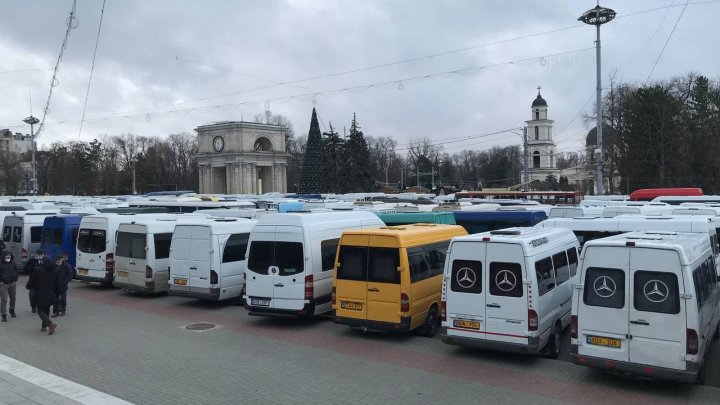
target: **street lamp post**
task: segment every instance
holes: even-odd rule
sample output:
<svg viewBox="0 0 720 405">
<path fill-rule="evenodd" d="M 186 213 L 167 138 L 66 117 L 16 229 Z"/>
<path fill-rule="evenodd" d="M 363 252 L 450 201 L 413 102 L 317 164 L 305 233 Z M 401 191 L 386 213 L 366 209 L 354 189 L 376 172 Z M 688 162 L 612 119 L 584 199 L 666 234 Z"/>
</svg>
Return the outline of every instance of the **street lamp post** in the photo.
<svg viewBox="0 0 720 405">
<path fill-rule="evenodd" d="M 31 146 L 32 164 L 31 193 L 33 195 L 37 195 L 37 189 L 36 166 L 36 150 L 34 138 L 35 136 L 34 125 L 40 123 L 39 119 L 31 115 L 23 120 L 23 121 L 31 126 Z"/>
<path fill-rule="evenodd" d="M 616 16 L 616 12 L 611 9 L 599 6 L 599 3 L 596 7 L 585 12 L 577 20 L 590 25 L 595 25 L 597 38 L 596 41 L 596 69 L 597 83 L 596 90 L 597 116 L 596 133 L 597 139 L 596 143 L 597 147 L 595 153 L 597 157 L 597 167 L 596 194 L 600 195 L 604 194 L 603 173 L 602 136 L 602 103 L 601 96 L 602 92 L 601 79 L 601 55 L 600 26 L 612 20 Z"/>
</svg>

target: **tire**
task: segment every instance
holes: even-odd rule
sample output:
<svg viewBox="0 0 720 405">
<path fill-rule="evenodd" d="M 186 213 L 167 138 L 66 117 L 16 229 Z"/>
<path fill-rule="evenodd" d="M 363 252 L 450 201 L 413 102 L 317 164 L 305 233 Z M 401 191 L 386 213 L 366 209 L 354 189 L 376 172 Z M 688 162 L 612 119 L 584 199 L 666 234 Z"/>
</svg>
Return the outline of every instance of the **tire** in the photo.
<svg viewBox="0 0 720 405">
<path fill-rule="evenodd" d="M 696 377 L 695 385 L 705 385 L 706 375 L 706 363 L 703 363 L 703 364 L 698 373 Z"/>
<path fill-rule="evenodd" d="M 424 324 L 420 327 L 419 332 L 420 335 L 431 338 L 435 336 L 437 333 L 439 325 L 439 321 L 438 312 L 436 307 L 431 307 L 429 311 L 426 319 Z"/>
<path fill-rule="evenodd" d="M 557 359 L 560 353 L 561 337 L 561 330 L 559 326 L 560 325 L 556 325 L 553 332 L 547 345 L 548 353 L 548 357 L 552 359 Z"/>
<path fill-rule="evenodd" d="M 719 322 L 715 332 L 712 339 L 716 341 L 720 339 L 720 322 Z"/>
</svg>

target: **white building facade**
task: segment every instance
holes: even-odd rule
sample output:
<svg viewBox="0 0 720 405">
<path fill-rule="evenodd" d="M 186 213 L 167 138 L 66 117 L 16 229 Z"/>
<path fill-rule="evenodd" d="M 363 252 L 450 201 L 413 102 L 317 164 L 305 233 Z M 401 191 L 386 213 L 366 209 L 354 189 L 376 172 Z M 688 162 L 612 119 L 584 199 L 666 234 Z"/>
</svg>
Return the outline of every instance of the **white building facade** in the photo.
<svg viewBox="0 0 720 405">
<path fill-rule="evenodd" d="M 559 172 L 556 165 L 555 153 L 556 147 L 553 137 L 553 120 L 548 119 L 548 105 L 545 99 L 543 99 L 538 88 L 538 95 L 533 101 L 531 107 L 531 119 L 526 121 L 527 133 L 527 139 L 529 158 L 529 173 L 530 181 L 539 180 L 543 182 L 550 173 L 558 178 Z"/>
</svg>

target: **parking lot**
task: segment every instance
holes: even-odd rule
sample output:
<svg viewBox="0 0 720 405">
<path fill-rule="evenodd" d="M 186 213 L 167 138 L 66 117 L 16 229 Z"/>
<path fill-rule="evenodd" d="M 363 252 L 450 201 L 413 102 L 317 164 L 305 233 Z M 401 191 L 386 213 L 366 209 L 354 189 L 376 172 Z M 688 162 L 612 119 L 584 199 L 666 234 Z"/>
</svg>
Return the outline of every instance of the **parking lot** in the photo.
<svg viewBox="0 0 720 405">
<path fill-rule="evenodd" d="M 74 281 L 69 292 L 67 316 L 58 318 L 59 328 L 53 337 L 39 332 L 40 320 L 30 310 L 24 285 L 26 278 L 21 278 L 18 290 L 17 318 L 0 325 L 0 346 L 3 354 L 62 377 L 137 404 L 262 403 L 409 403 L 463 402 L 486 403 L 649 403 L 716 403 L 720 390 L 720 344 L 716 343 L 709 364 L 706 386 L 691 385 L 623 378 L 573 365 L 568 359 L 569 337 L 566 330 L 560 360 L 461 348 L 444 344 L 438 339 L 378 333 L 365 334 L 333 323 L 328 319 L 264 318 L 250 317 L 238 303 L 210 303 L 169 296 L 142 296 Z M 207 331 L 189 331 L 186 326 L 199 323 L 216 325 Z"/>
</svg>

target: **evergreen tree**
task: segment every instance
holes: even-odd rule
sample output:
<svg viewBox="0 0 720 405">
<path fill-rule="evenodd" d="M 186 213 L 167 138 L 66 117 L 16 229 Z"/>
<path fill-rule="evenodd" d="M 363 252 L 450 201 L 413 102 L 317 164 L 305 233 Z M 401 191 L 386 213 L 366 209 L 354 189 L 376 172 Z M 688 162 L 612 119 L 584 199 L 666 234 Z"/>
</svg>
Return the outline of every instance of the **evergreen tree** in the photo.
<svg viewBox="0 0 720 405">
<path fill-rule="evenodd" d="M 334 129 L 331 123 L 329 132 L 323 133 L 323 151 L 325 166 L 325 190 L 329 192 L 339 193 L 341 189 L 341 172 L 344 165 L 344 150 L 345 142 Z"/>
<path fill-rule="evenodd" d="M 310 126 L 304 158 L 300 184 L 298 189 L 298 193 L 305 194 L 314 194 L 324 192 L 324 164 L 321 133 L 318 122 L 315 108 L 313 108 Z"/>
<path fill-rule="evenodd" d="M 348 137 L 344 151 L 344 155 L 345 165 L 342 172 L 343 192 L 365 192 L 374 190 L 374 183 L 370 174 L 370 157 L 368 147 L 355 115 L 353 113 L 353 120 L 351 124 L 349 137 Z"/>
</svg>

